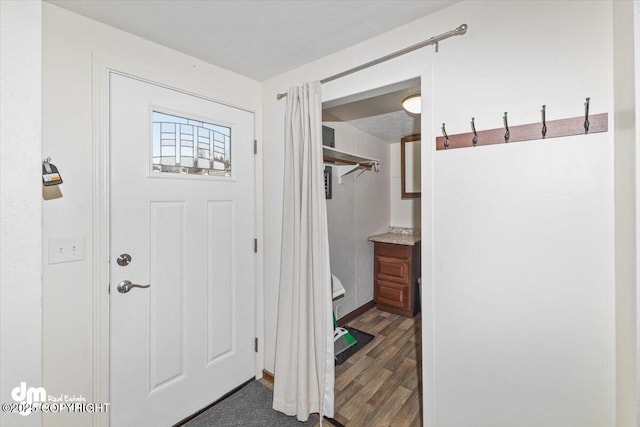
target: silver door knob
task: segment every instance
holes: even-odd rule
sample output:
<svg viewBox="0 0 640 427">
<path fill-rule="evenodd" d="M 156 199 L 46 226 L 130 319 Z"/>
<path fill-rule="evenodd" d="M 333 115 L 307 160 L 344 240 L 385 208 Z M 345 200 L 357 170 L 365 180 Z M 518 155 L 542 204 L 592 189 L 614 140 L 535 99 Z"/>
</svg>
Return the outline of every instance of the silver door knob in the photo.
<svg viewBox="0 0 640 427">
<path fill-rule="evenodd" d="M 145 285 L 133 284 L 131 281 L 127 280 L 123 280 L 118 284 L 117 289 L 120 293 L 126 293 L 130 291 L 131 289 L 135 287 L 140 288 L 149 288 L 151 284 Z"/>
</svg>

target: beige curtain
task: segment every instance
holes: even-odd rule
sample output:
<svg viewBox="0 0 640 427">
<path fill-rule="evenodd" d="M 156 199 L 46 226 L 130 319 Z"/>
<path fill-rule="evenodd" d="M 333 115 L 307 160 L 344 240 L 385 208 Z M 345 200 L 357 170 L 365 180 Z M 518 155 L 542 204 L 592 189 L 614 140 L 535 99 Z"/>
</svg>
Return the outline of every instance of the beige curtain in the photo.
<svg viewBox="0 0 640 427">
<path fill-rule="evenodd" d="M 285 123 L 285 149 L 282 240 L 278 317 L 276 341 L 275 378 L 273 408 L 288 415 L 295 415 L 299 421 L 306 421 L 312 412 L 333 418 L 334 406 L 334 358 L 331 290 L 326 205 L 324 190 L 322 145 L 322 114 L 320 82 L 313 82 L 288 90 Z"/>
</svg>

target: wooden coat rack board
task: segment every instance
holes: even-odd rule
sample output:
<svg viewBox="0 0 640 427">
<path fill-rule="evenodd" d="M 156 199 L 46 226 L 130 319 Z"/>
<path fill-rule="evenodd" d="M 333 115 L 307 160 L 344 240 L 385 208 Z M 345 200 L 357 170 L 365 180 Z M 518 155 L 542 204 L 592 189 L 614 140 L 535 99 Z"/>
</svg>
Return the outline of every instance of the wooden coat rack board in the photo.
<svg viewBox="0 0 640 427">
<path fill-rule="evenodd" d="M 507 112 L 503 118 L 506 127 L 475 132 L 475 124 L 472 118 L 471 126 L 474 131 L 467 133 L 451 135 L 447 135 L 444 122 L 442 129 L 444 136 L 436 137 L 436 149 L 440 150 L 460 148 L 535 140 L 547 139 L 568 136 L 608 132 L 608 112 L 589 116 L 588 111 L 589 100 L 587 99 L 585 116 L 549 121 L 545 121 L 545 105 L 542 111 L 543 122 L 534 123 L 509 127 L 507 121 Z M 446 143 L 448 138 L 448 148 Z"/>
</svg>

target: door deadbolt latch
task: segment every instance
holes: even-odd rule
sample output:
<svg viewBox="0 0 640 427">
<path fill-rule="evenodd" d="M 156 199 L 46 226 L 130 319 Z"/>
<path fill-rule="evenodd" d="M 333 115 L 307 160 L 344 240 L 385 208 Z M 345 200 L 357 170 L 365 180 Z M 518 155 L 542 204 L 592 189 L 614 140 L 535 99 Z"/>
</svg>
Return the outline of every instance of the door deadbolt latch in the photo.
<svg viewBox="0 0 640 427">
<path fill-rule="evenodd" d="M 129 254 L 125 253 L 122 253 L 117 259 L 117 261 L 118 265 L 122 266 L 126 266 L 131 262 L 132 258 Z"/>
</svg>

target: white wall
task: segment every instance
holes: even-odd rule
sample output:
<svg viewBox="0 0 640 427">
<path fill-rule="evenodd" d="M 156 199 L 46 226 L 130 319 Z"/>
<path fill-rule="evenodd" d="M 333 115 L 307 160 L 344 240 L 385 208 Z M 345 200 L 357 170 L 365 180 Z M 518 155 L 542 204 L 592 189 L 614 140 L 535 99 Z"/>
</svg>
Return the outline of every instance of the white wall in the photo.
<svg viewBox="0 0 640 427">
<path fill-rule="evenodd" d="M 614 148 L 615 170 L 615 253 L 616 297 L 615 305 L 616 321 L 616 419 L 618 426 L 633 426 L 637 418 L 636 410 L 637 400 L 636 391 L 635 352 L 636 346 L 635 315 L 636 268 L 635 187 L 635 147 L 636 143 L 635 114 L 635 53 L 633 41 L 634 33 L 634 7 L 632 2 L 613 2 L 613 32 L 615 133 Z"/>
<path fill-rule="evenodd" d="M 391 221 L 390 225 L 398 227 L 416 228 L 419 229 L 421 220 L 421 202 L 420 198 L 408 199 L 402 199 L 401 184 L 401 152 L 400 143 L 394 143 L 390 145 L 390 183 Z"/>
<path fill-rule="evenodd" d="M 437 153 L 423 144 L 422 221 L 423 245 L 423 376 L 425 425 L 450 426 L 609 426 L 615 423 L 614 201 L 613 126 L 609 133 Z M 584 97 L 592 97 L 591 113 L 613 112 L 612 10 L 610 2 L 463 2 L 364 43 L 269 80 L 263 84 L 265 155 L 265 206 L 266 254 L 273 262 L 265 264 L 267 338 L 273 339 L 277 298 L 282 169 L 281 142 L 284 105 L 274 97 L 292 84 L 320 79 L 466 23 L 469 34 L 442 42 L 437 56 L 430 47 L 323 86 L 324 102 L 412 77 L 421 76 L 423 97 L 422 140 L 434 142 L 441 122 L 446 122 L 449 134 L 465 132 L 473 115 L 479 130 L 502 126 L 502 113 L 508 110 L 511 125 L 539 121 L 541 104 L 547 104 L 547 119 L 582 116 Z M 266 366 L 272 362 L 273 341 L 267 341 Z"/>
<path fill-rule="evenodd" d="M 9 392 L 23 381 L 30 387 L 40 387 L 42 383 L 42 326 L 41 307 L 42 303 L 41 202 L 41 98 L 41 6 L 39 1 L 0 1 L 0 141 L 0 199 L 0 326 L 0 402 L 5 403 L 13 402 Z M 0 426 L 36 426 L 42 424 L 39 412 L 24 416 L 4 411 L 0 412 Z"/>
<path fill-rule="evenodd" d="M 52 234 L 79 233 L 86 235 L 85 246 L 85 261 L 44 266 L 44 383 L 51 394 L 65 393 L 90 397 L 96 384 L 92 384 L 92 298 L 94 286 L 107 286 L 92 283 L 92 199 L 93 193 L 92 144 L 92 54 L 156 75 L 158 80 L 220 101 L 256 112 L 256 135 L 260 140 L 260 84 L 252 80 L 45 3 L 43 7 L 43 152 L 54 159 L 64 179 L 61 190 L 64 197 L 44 202 L 44 241 Z M 45 425 L 88 426 L 89 418 L 73 413 L 71 416 L 46 416 Z"/>
<path fill-rule="evenodd" d="M 615 413 L 614 255 L 613 129 L 610 123 L 609 133 L 434 153 L 433 271 L 436 422 L 444 426 L 463 426 L 473 419 L 476 426 L 514 425 L 523 426 L 613 426 Z M 509 111 L 510 124 L 539 122 L 541 104 L 547 104 L 547 119 L 582 116 L 584 97 L 591 96 L 591 113 L 608 112 L 612 120 L 612 27 L 611 4 L 606 2 L 574 3 L 501 3 L 497 10 L 469 2 L 469 47 L 463 42 L 444 50 L 434 67 L 434 123 L 446 123 L 449 134 L 467 131 L 472 115 L 480 129 L 501 127 L 502 112 Z M 481 70 L 469 71 L 460 61 L 482 64 Z"/>
<path fill-rule="evenodd" d="M 636 160 L 635 166 L 636 192 L 636 306 L 635 310 L 636 322 L 636 421 L 636 425 L 640 425 L 640 316 L 637 314 L 640 313 L 640 262 L 638 262 L 638 254 L 640 254 L 640 240 L 637 236 L 640 229 L 640 172 L 640 150 L 635 150 Z M 640 0 L 634 0 L 634 44 L 635 70 L 640 70 Z M 635 72 L 635 106 L 636 118 L 635 122 L 636 132 L 636 141 L 640 141 L 640 73 Z"/>
<path fill-rule="evenodd" d="M 332 167 L 333 182 L 332 199 L 327 199 L 327 209 L 331 265 L 332 273 L 340 279 L 345 289 L 345 296 L 333 302 L 337 316 L 341 317 L 360 307 L 373 299 L 373 243 L 366 240 L 370 236 L 385 231 L 390 224 L 389 181 L 389 144 L 346 123 L 338 122 L 323 123 L 335 130 L 335 148 L 368 157 L 380 160 L 381 166 L 380 172 L 365 172 L 357 177 L 357 172 L 344 176 L 343 184 L 339 184 L 338 167 Z"/>
</svg>

